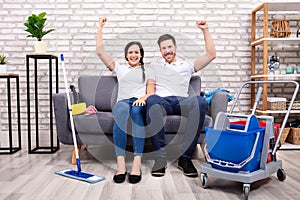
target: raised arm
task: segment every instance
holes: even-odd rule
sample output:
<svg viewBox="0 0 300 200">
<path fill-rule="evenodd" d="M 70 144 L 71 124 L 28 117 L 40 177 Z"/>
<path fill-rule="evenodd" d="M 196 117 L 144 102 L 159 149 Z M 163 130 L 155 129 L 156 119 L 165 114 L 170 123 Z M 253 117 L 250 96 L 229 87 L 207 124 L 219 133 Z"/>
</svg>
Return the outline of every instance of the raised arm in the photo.
<svg viewBox="0 0 300 200">
<path fill-rule="evenodd" d="M 96 43 L 96 51 L 99 57 L 107 68 L 111 71 L 113 71 L 115 67 L 115 63 L 113 59 L 110 55 L 106 53 L 104 48 L 103 39 L 102 29 L 105 24 L 107 20 L 108 19 L 100 17 L 99 19 L 99 23 L 97 36 Z"/>
<path fill-rule="evenodd" d="M 196 21 L 197 27 L 202 30 L 204 37 L 205 42 L 206 54 L 201 56 L 200 56 L 195 60 L 194 65 L 195 72 L 196 72 L 207 66 L 210 62 L 216 58 L 216 51 L 215 47 L 214 42 L 209 31 L 207 21 L 203 20 L 198 20 L 200 21 Z"/>
</svg>

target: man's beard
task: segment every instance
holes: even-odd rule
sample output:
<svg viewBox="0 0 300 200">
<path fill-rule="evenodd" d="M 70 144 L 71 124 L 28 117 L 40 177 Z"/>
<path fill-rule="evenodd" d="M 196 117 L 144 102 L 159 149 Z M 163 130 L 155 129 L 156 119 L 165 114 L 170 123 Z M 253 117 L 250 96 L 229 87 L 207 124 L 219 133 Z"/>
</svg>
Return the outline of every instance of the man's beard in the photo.
<svg viewBox="0 0 300 200">
<path fill-rule="evenodd" d="M 169 52 L 165 54 L 164 53 L 164 57 L 168 56 L 169 55 L 174 55 L 174 52 Z"/>
<path fill-rule="evenodd" d="M 175 60 L 176 54 L 175 52 L 169 52 L 165 54 L 164 53 L 164 58 L 165 60 L 170 62 L 171 60 L 171 62 Z M 168 57 L 169 55 L 174 56 L 170 59 L 172 60 L 167 59 L 167 55 Z"/>
</svg>

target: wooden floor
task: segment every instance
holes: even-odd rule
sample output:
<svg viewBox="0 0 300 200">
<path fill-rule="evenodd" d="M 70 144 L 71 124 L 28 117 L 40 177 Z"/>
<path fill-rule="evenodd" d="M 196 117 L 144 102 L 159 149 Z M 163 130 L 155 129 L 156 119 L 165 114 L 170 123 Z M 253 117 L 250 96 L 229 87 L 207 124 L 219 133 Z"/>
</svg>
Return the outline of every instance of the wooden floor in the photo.
<svg viewBox="0 0 300 200">
<path fill-rule="evenodd" d="M 83 171 L 97 175 L 105 176 L 106 180 L 95 184 L 91 184 L 57 175 L 53 172 L 67 168 L 76 168 L 70 164 L 72 146 L 66 146 L 62 145 L 60 150 L 54 154 L 28 154 L 26 150 L 22 150 L 12 155 L 0 155 L 0 200 L 14 200 L 21 199 L 28 200 L 35 199 L 40 200 L 57 199 L 74 199 L 78 200 L 85 199 L 101 199 L 105 200 L 112 199 L 123 199 L 152 200 L 171 199 L 186 200 L 199 199 L 212 200 L 219 199 L 226 200 L 243 199 L 242 183 L 229 181 L 208 176 L 208 189 L 202 189 L 200 178 L 189 178 L 183 175 L 181 171 L 177 169 L 177 161 L 169 162 L 166 175 L 160 178 L 152 177 L 150 173 L 153 161 L 146 158 L 143 159 L 142 180 L 139 184 L 133 185 L 127 182 L 120 184 L 115 184 L 112 179 L 116 165 L 113 156 L 113 151 L 102 148 L 98 148 L 88 147 L 90 151 L 85 151 L 81 152 L 81 162 Z M 269 178 L 261 180 L 252 184 L 249 199 L 258 200 L 263 200 L 270 199 L 275 200 L 300 199 L 300 151 L 295 151 L 291 150 L 287 151 L 280 150 L 277 157 L 282 160 L 287 177 L 284 183 L 278 180 L 276 174 L 272 174 Z M 199 151 L 198 158 L 192 159 L 195 165 L 199 170 L 202 162 L 204 162 L 202 154 Z M 127 163 L 128 170 L 131 167 L 130 162 Z"/>
</svg>

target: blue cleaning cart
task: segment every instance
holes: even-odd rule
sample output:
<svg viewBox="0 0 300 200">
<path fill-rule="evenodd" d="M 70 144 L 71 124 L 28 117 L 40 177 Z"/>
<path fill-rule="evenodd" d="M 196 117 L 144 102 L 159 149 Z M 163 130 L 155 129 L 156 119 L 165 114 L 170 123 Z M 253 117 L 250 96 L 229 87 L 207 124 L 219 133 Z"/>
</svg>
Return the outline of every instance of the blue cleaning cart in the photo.
<svg viewBox="0 0 300 200">
<path fill-rule="evenodd" d="M 286 177 L 285 171 L 282 167 L 282 161 L 276 159 L 276 152 L 280 146 L 279 141 L 286 123 L 294 101 L 298 92 L 299 84 L 294 81 L 250 81 L 242 84 L 233 103 L 229 113 L 218 112 L 214 127 L 206 127 L 206 140 L 204 148 L 204 152 L 207 162 L 202 164 L 200 178 L 203 189 L 208 187 L 208 175 L 211 175 L 215 177 L 243 183 L 243 191 L 244 199 L 247 200 L 250 192 L 250 184 L 256 181 L 266 178 L 275 173 L 277 173 L 277 177 L 280 181 L 284 181 Z M 273 116 L 255 116 L 256 108 L 260 99 L 260 95 L 262 91 L 262 87 L 259 88 L 252 111 L 252 114 L 248 115 L 238 114 L 232 114 L 234 108 L 243 88 L 247 85 L 256 84 L 270 84 L 273 83 L 290 83 L 295 84 L 295 90 L 292 97 L 291 102 L 281 125 L 281 128 L 276 141 L 274 135 L 274 120 Z M 229 123 L 234 119 L 241 119 L 246 120 L 246 125 L 231 124 Z M 259 121 L 266 121 L 266 126 L 263 128 L 259 126 Z M 272 158 L 268 163 L 267 161 L 268 155 Z"/>
</svg>

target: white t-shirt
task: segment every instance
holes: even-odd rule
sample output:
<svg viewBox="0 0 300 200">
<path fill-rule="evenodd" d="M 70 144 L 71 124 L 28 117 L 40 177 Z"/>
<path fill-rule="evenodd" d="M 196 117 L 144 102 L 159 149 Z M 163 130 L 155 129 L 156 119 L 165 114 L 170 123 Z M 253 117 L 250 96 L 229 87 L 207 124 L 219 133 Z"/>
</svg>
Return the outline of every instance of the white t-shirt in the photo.
<svg viewBox="0 0 300 200">
<path fill-rule="evenodd" d="M 156 84 L 156 94 L 162 97 L 171 96 L 178 96 L 187 97 L 188 95 L 189 84 L 191 77 L 194 72 L 194 66 L 190 62 L 183 60 L 177 60 L 177 61 L 170 64 L 166 62 L 163 58 L 158 60 L 154 61 L 150 64 L 151 69 L 154 71 Z"/>
<path fill-rule="evenodd" d="M 151 79 L 155 80 L 154 74 L 152 70 L 144 66 L 145 70 L 145 81 L 143 81 L 143 74 L 141 66 L 136 67 L 132 67 L 128 64 L 124 64 L 122 65 L 116 62 L 115 61 L 115 66 L 114 73 L 116 74 L 118 81 L 118 96 L 117 101 L 134 97 L 138 98 L 144 96 L 146 93 L 146 87 L 147 79 Z"/>
</svg>

